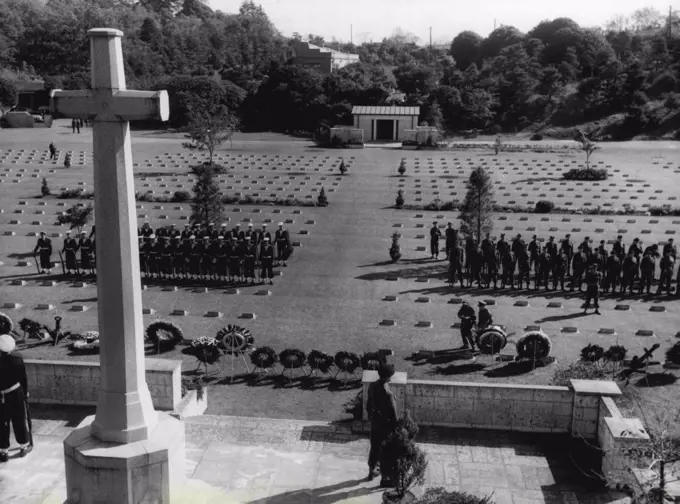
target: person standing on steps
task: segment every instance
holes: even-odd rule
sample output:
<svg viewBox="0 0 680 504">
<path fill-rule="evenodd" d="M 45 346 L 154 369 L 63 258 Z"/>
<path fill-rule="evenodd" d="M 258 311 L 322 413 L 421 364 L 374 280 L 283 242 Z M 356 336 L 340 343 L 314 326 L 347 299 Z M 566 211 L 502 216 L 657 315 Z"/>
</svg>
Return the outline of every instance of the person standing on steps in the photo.
<svg viewBox="0 0 680 504">
<path fill-rule="evenodd" d="M 441 232 L 437 225 L 436 220 L 430 230 L 430 241 L 431 259 L 438 259 L 439 251 L 439 240 L 442 236 Z"/>
<path fill-rule="evenodd" d="M 19 456 L 23 457 L 33 449 L 27 412 L 27 406 L 26 402 L 29 396 L 27 388 L 27 377 L 23 358 L 17 354 L 11 354 L 16 345 L 14 338 L 10 335 L 4 333 L 0 338 L 0 462 L 7 462 L 10 443 L 10 423 L 13 428 L 15 437 L 20 449 Z"/>
<path fill-rule="evenodd" d="M 379 380 L 369 385 L 367 396 L 367 416 L 371 423 L 370 448 L 368 460 L 369 472 L 367 479 L 371 482 L 377 474 L 377 468 L 380 458 L 383 443 L 396 426 L 397 420 L 397 410 L 395 397 L 389 386 L 389 382 L 395 373 L 394 364 L 381 364 L 378 370 Z M 383 474 L 381 480 L 380 487 L 390 487 L 392 483 L 388 475 Z"/>
<path fill-rule="evenodd" d="M 597 269 L 597 265 L 593 264 L 589 268 L 586 278 L 587 289 L 586 292 L 586 299 L 584 309 L 584 314 L 586 314 L 588 309 L 589 309 L 591 300 L 594 302 L 595 314 L 600 315 L 599 308 L 599 292 L 602 276 Z"/>
</svg>

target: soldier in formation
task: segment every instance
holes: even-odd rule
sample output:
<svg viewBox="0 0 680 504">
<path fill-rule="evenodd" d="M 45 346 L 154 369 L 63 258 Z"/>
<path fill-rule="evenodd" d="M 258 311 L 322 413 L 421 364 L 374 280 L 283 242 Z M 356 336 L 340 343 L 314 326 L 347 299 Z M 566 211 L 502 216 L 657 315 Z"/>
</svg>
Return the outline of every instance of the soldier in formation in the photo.
<svg viewBox="0 0 680 504">
<path fill-rule="evenodd" d="M 51 261 L 52 247 L 51 240 L 47 237 L 45 232 L 40 232 L 40 236 L 34 249 L 33 254 L 38 253 L 39 263 L 39 273 L 43 274 L 44 273 L 51 274 Z"/>
</svg>

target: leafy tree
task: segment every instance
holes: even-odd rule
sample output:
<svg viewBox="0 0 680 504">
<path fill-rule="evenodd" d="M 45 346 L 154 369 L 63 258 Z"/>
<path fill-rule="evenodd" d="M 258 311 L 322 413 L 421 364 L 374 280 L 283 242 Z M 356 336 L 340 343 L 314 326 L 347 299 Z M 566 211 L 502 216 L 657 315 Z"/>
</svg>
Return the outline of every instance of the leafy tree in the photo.
<svg viewBox="0 0 680 504">
<path fill-rule="evenodd" d="M 196 182 L 193 188 L 194 197 L 191 203 L 192 213 L 190 219 L 192 224 L 206 225 L 212 222 L 217 222 L 222 220 L 224 210 L 218 184 L 215 178 L 214 170 L 210 169 L 204 169 L 198 174 Z"/>
<path fill-rule="evenodd" d="M 396 68 L 393 71 L 399 89 L 408 95 L 424 95 L 428 94 L 434 90 L 438 81 L 438 76 L 436 70 L 430 66 L 410 64 L 406 64 Z"/>
<path fill-rule="evenodd" d="M 192 141 L 183 143 L 183 147 L 193 150 L 203 151 L 207 151 L 209 156 L 208 162 L 210 166 L 214 166 L 214 154 L 217 148 L 227 141 L 232 139 L 233 135 L 238 128 L 238 119 L 233 115 L 229 114 L 226 109 L 222 109 L 218 114 L 204 116 L 194 120 L 189 126 L 189 134 L 184 136 Z"/>
<path fill-rule="evenodd" d="M 453 40 L 450 49 L 450 54 L 454 59 L 459 70 L 465 70 L 472 64 L 478 60 L 480 48 L 483 38 L 475 32 L 469 31 L 463 31 L 456 36 Z"/>
<path fill-rule="evenodd" d="M 66 224 L 70 226 L 70 230 L 76 228 L 79 233 L 83 230 L 81 229 L 86 226 L 93 216 L 94 209 L 91 203 L 84 207 L 79 207 L 78 204 L 75 204 L 67 209 L 63 215 L 58 215 L 57 220 L 57 224 L 60 225 Z"/>
<path fill-rule="evenodd" d="M 521 43 L 524 39 L 524 35 L 519 30 L 512 26 L 501 26 L 490 33 L 488 37 L 481 42 L 479 50 L 480 51 L 480 55 L 483 59 L 492 58 L 500 55 L 502 49 L 515 44 Z"/>
<path fill-rule="evenodd" d="M 17 91 L 15 86 L 10 80 L 4 79 L 0 77 L 0 108 L 5 107 L 9 108 L 15 105 L 18 97 Z"/>
<path fill-rule="evenodd" d="M 491 218 L 491 213 L 493 209 L 493 188 L 490 176 L 482 167 L 476 167 L 469 176 L 466 196 L 460 212 L 459 218 L 461 221 L 461 233 L 475 236 L 478 243 L 482 242 L 481 241 L 482 232 L 491 232 L 493 222 Z"/>
</svg>

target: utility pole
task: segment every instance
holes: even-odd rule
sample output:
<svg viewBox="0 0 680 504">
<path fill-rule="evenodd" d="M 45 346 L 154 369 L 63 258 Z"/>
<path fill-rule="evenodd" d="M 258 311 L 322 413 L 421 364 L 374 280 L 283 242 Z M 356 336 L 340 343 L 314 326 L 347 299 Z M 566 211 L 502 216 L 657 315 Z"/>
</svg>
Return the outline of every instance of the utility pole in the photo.
<svg viewBox="0 0 680 504">
<path fill-rule="evenodd" d="M 494 18 L 494 31 L 495 31 L 497 26 L 496 23 L 496 18 Z"/>
<path fill-rule="evenodd" d="M 672 7 L 673 6 L 669 5 L 668 28 L 668 40 L 670 41 L 672 38 Z"/>
<path fill-rule="evenodd" d="M 432 27 L 430 27 L 429 30 L 429 41 L 430 51 L 432 51 Z"/>
<path fill-rule="evenodd" d="M 351 23 L 350 28 L 350 44 L 353 45 L 353 26 Z"/>
</svg>

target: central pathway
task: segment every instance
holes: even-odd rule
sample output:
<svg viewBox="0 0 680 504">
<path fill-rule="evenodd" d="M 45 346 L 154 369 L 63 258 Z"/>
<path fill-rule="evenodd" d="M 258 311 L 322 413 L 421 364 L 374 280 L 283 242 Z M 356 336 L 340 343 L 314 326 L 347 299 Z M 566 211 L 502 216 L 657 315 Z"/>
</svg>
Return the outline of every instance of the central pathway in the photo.
<svg viewBox="0 0 680 504">
<path fill-rule="evenodd" d="M 176 503 L 209 504 L 329 504 L 333 503 L 376 504 L 381 502 L 383 490 L 378 487 L 378 480 L 366 482 L 368 437 L 352 434 L 349 424 L 207 415 L 186 420 L 188 483 L 176 494 Z M 418 445 L 427 453 L 428 463 L 426 487 L 440 487 L 482 495 L 492 494 L 496 504 L 603 504 L 618 501 L 620 496 L 594 490 L 591 483 L 580 476 L 567 460 L 568 448 L 555 437 L 477 431 L 428 428 L 421 430 Z M 9 462 L 0 465 L 0 501 L 4 504 L 62 504 L 65 499 L 65 490 L 62 441 L 80 417 L 53 408 L 46 416 L 46 408 L 35 408 L 34 416 L 53 418 L 49 420 L 34 420 L 35 450 L 25 458 L 11 458 Z M 424 489 L 416 489 L 415 494 L 421 494 Z"/>
</svg>

